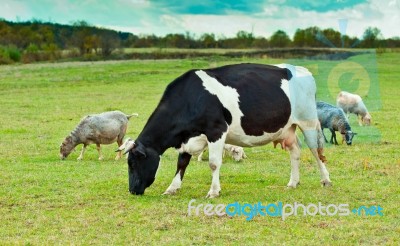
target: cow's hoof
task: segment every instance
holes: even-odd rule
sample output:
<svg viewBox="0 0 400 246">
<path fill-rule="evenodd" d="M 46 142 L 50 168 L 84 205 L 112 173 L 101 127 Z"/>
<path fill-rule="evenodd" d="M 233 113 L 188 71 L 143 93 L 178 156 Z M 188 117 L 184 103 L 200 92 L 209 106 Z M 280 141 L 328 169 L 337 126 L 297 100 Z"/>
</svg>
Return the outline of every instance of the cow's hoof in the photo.
<svg viewBox="0 0 400 246">
<path fill-rule="evenodd" d="M 298 183 L 291 181 L 287 184 L 287 188 L 290 189 L 292 189 L 293 187 L 293 189 L 298 187 L 300 184 L 300 182 L 296 182 Z"/>
<path fill-rule="evenodd" d="M 122 158 L 119 156 L 118 156 L 114 158 L 116 159 L 115 160 L 117 161 Z"/>
<path fill-rule="evenodd" d="M 105 158 L 102 157 L 99 157 L 98 160 L 101 161 Z"/>
<path fill-rule="evenodd" d="M 206 197 L 207 198 L 215 198 L 219 196 L 219 192 L 217 191 L 209 191 Z"/>
<path fill-rule="evenodd" d="M 332 182 L 328 180 L 321 180 L 321 185 L 324 187 L 328 187 L 332 186 Z"/>
<path fill-rule="evenodd" d="M 172 190 L 167 190 L 161 195 L 175 195 L 177 193 L 178 189 L 174 190 L 170 189 Z"/>
<path fill-rule="evenodd" d="M 84 159 L 82 157 L 78 157 L 77 160 L 80 161 Z"/>
</svg>

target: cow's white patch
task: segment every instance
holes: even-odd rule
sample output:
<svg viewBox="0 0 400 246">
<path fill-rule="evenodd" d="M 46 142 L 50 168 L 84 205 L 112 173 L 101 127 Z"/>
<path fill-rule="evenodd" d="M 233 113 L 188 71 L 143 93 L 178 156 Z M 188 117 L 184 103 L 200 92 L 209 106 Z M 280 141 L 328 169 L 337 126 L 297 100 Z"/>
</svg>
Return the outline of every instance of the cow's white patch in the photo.
<svg viewBox="0 0 400 246">
<path fill-rule="evenodd" d="M 182 143 L 180 148 L 178 150 L 179 153 L 188 153 L 191 155 L 200 155 L 204 150 L 207 146 L 207 137 L 203 134 L 200 135 L 195 137 L 190 138 L 187 142 L 188 143 Z"/>
<path fill-rule="evenodd" d="M 289 81 L 285 79 L 282 79 L 281 84 L 281 88 L 287 96 L 289 99 L 290 102 L 290 92 Z"/>
<path fill-rule="evenodd" d="M 201 70 L 195 72 L 199 77 L 202 80 L 204 88 L 212 94 L 217 96 L 223 106 L 231 112 L 232 116 L 234 116 L 240 120 L 240 117 L 244 115 L 240 110 L 239 105 L 239 95 L 236 89 L 231 87 L 222 85 L 221 83 L 214 78 L 210 76 Z"/>
<path fill-rule="evenodd" d="M 241 117 L 244 115 L 240 109 L 239 105 L 240 97 L 236 89 L 231 87 L 222 85 L 219 81 L 214 78 L 210 76 L 205 72 L 201 70 L 195 72 L 199 77 L 202 80 L 204 88 L 212 94 L 217 96 L 219 100 L 222 104 L 231 114 L 232 118 L 232 122 L 229 126 L 229 130 L 226 138 L 226 142 L 230 144 L 241 146 L 254 146 L 263 145 L 268 143 L 276 139 L 286 137 L 286 130 L 293 124 L 290 120 L 284 127 L 275 133 L 265 133 L 261 136 L 250 136 L 245 133 L 241 126 Z M 284 80 L 285 82 L 282 83 L 283 89 L 290 99 L 289 95 L 290 95 L 289 85 L 290 81 Z"/>
</svg>

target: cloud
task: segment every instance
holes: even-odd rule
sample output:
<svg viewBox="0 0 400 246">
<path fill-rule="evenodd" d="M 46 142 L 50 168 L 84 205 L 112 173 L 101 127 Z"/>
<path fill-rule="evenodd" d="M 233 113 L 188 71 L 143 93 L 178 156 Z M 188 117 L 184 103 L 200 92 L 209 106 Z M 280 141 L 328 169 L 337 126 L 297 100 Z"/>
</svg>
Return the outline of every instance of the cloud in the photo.
<svg viewBox="0 0 400 246">
<path fill-rule="evenodd" d="M 24 18 L 26 16 L 31 15 L 31 12 L 23 2 L 15 1 L 7 1 L 9 2 L 2 1 L 0 4 L 0 18 L 3 18 L 9 20 L 16 20 L 22 18 L 20 17 Z"/>
<path fill-rule="evenodd" d="M 306 28 L 312 26 L 318 26 L 322 28 L 333 28 L 339 31 L 339 20 L 344 19 L 348 23 L 345 31 L 348 35 L 361 37 L 365 29 L 370 26 L 381 28 L 384 37 L 400 36 L 400 30 L 397 26 L 400 21 L 400 0 L 328 0 L 324 1 L 304 0 L 255 0 L 251 1 L 243 0 L 193 0 L 189 1 L 173 0 L 119 0 L 111 1 L 89 0 L 38 0 L 34 1 L 21 0 L 0 3 L 0 17 L 15 21 L 18 14 L 20 20 L 29 20 L 33 18 L 67 24 L 77 20 L 84 20 L 91 24 L 139 34 L 149 34 L 164 35 L 170 33 L 183 33 L 187 31 L 199 36 L 204 33 L 214 33 L 218 36 L 222 35 L 226 37 L 235 36 L 238 31 L 242 30 L 252 32 L 257 36 L 269 36 L 278 29 L 284 30 L 292 37 L 297 28 Z"/>
</svg>

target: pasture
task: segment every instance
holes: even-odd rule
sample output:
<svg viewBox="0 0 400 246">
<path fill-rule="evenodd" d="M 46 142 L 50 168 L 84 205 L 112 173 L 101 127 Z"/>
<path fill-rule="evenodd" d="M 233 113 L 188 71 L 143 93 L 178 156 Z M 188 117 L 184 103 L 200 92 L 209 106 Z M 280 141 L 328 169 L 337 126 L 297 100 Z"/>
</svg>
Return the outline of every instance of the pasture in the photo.
<svg viewBox="0 0 400 246">
<path fill-rule="evenodd" d="M 399 108 L 400 74 L 398 53 L 355 55 L 343 61 L 256 59 L 247 58 L 233 59 L 215 57 L 208 59 L 161 60 L 53 63 L 25 65 L 0 66 L 0 244 L 145 244 L 225 244 L 240 245 L 285 244 L 290 245 L 331 244 L 336 245 L 359 244 L 399 244 L 400 224 L 399 206 L 400 164 Z M 318 88 L 317 99 L 333 103 L 332 95 L 340 88 L 370 93 L 364 100 L 372 115 L 372 126 L 359 128 L 355 116 L 350 117 L 352 128 L 358 134 L 353 141 L 353 146 L 327 144 L 325 153 L 333 186 L 324 189 L 320 185 L 319 170 L 309 150 L 303 147 L 300 168 L 301 185 L 296 189 L 286 189 L 290 176 L 290 161 L 288 153 L 271 145 L 245 149 L 248 158 L 238 163 L 226 156 L 221 169 L 221 197 L 214 199 L 205 199 L 211 182 L 210 170 L 206 161 L 198 162 L 193 158 L 186 172 L 181 190 L 174 196 L 161 196 L 170 183 L 176 171 L 177 152 L 170 148 L 162 157 L 156 180 L 143 196 L 133 196 L 128 191 L 127 160 L 114 161 L 116 144 L 103 146 L 104 161 L 98 161 L 95 145 L 89 145 L 83 161 L 77 161 L 81 145 L 64 161 L 59 160 L 59 145 L 84 115 L 111 110 L 120 110 L 126 113 L 138 113 L 139 117 L 130 119 L 127 136 L 134 138 L 138 135 L 157 104 L 167 84 L 187 70 L 194 68 L 206 68 L 241 62 L 253 62 L 271 64 L 285 62 L 308 67 L 315 75 Z M 257 215 L 247 222 L 246 216 L 224 216 L 188 215 L 188 202 L 196 198 L 195 204 L 265 203 L 304 204 L 349 204 L 349 208 L 379 206 L 383 208 L 383 216 L 351 213 L 347 216 L 299 215 L 286 218 Z M 351 72 L 357 70 L 357 66 L 364 68 L 353 76 Z M 365 73 L 371 78 L 365 82 Z"/>
</svg>

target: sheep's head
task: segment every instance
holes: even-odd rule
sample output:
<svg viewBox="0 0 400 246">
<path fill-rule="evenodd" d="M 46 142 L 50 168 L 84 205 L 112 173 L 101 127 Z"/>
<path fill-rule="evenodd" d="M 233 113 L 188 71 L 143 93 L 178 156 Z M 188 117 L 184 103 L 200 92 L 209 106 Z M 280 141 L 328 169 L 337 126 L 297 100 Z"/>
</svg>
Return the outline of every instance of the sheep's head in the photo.
<svg viewBox="0 0 400 246">
<path fill-rule="evenodd" d="M 371 116 L 368 112 L 363 118 L 362 116 L 362 120 L 363 124 L 369 126 L 371 123 Z"/>
<path fill-rule="evenodd" d="M 63 160 L 70 154 L 75 147 L 76 145 L 74 144 L 71 136 L 69 136 L 64 139 L 65 140 L 61 143 L 60 148 L 60 158 Z"/>
<path fill-rule="evenodd" d="M 346 131 L 345 134 L 342 134 L 344 140 L 345 140 L 347 145 L 351 145 L 352 144 L 352 140 L 355 135 L 356 135 L 358 134 L 351 131 Z"/>
<path fill-rule="evenodd" d="M 234 146 L 232 146 L 230 150 L 232 156 L 235 161 L 239 161 L 244 158 L 246 158 L 246 157 L 244 153 L 244 151 L 242 147 Z"/>
</svg>

